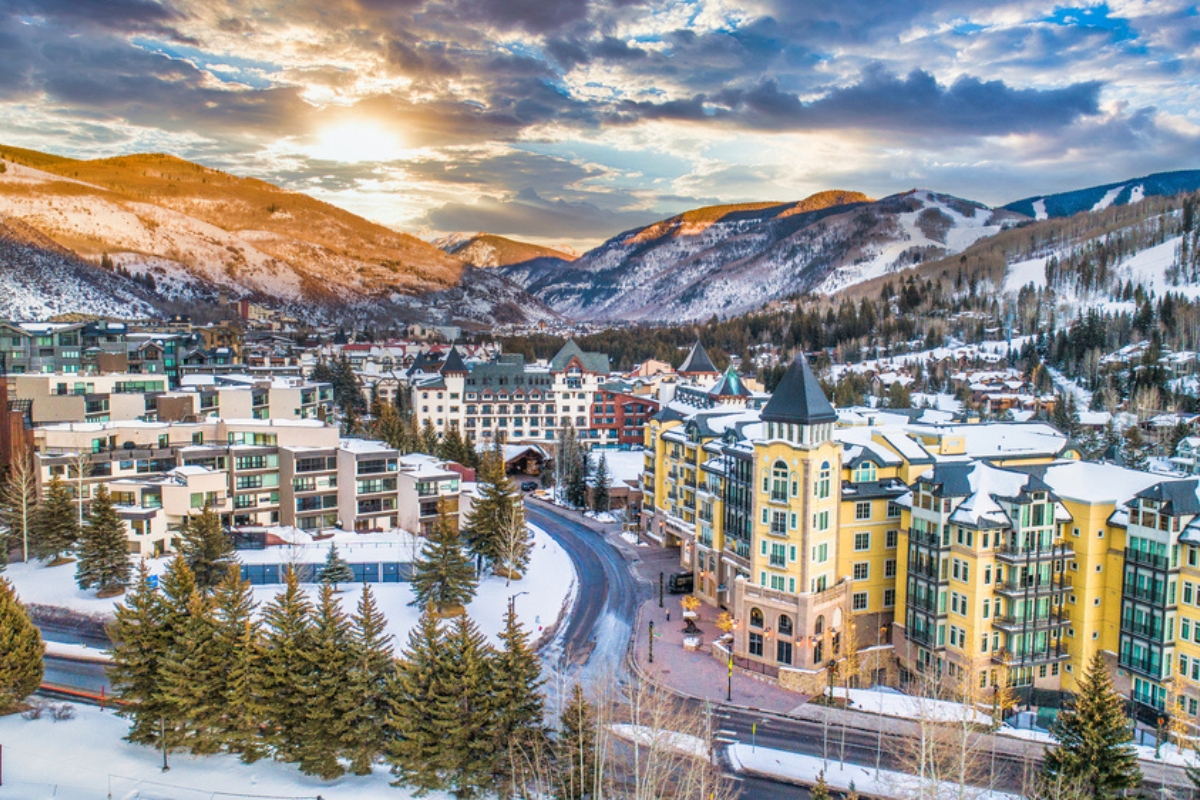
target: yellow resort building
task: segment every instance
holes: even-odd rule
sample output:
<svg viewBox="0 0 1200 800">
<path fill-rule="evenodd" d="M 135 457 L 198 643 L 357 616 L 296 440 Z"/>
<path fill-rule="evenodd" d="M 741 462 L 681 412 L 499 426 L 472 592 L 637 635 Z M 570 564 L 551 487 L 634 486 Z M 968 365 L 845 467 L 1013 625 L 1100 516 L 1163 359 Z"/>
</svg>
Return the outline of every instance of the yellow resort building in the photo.
<svg viewBox="0 0 1200 800">
<path fill-rule="evenodd" d="M 1198 482 L 1075 460 L 1066 437 L 1044 423 L 964 423 L 941 411 L 834 410 L 803 355 L 794 360 L 773 395 L 683 385 L 646 429 L 644 536 L 679 549 L 681 567 L 693 573 L 696 596 L 734 616 L 733 654 L 736 664 L 791 686 L 806 686 L 847 648 L 886 648 L 890 655 L 859 675 L 861 683 L 886 681 L 914 691 L 977 692 L 984 698 L 998 686 L 1011 686 L 1025 703 L 1058 707 L 1095 651 L 1103 653 L 1139 718 L 1152 722 L 1173 697 L 1190 714 L 1200 705 L 1200 501 Z"/>
</svg>

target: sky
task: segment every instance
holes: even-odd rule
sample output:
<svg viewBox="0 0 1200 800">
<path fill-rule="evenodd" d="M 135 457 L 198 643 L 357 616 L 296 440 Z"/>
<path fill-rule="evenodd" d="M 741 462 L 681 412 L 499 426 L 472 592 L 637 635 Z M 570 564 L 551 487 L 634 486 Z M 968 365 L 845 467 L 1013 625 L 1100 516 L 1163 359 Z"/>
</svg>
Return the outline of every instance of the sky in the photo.
<svg viewBox="0 0 1200 800">
<path fill-rule="evenodd" d="M 1125 0 L 1076 7 L 1040 2 L 798 0 L 0 0 L 0 142 L 84 158 L 162 151 L 307 193 L 393 227 L 422 235 L 484 231 L 583 250 L 617 233 L 696 206 L 743 201 L 796 200 L 826 189 L 858 190 L 877 197 L 921 186 L 992 204 L 1175 169 L 1200 168 L 1200 16 L 1193 2 Z"/>
</svg>

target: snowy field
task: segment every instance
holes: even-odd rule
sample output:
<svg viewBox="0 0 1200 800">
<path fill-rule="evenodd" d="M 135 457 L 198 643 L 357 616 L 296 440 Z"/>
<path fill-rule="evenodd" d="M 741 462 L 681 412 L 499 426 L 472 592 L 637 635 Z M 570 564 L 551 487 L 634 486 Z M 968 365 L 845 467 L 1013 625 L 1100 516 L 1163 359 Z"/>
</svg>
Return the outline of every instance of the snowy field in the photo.
<svg viewBox="0 0 1200 800">
<path fill-rule="evenodd" d="M 546 626 L 552 625 L 576 588 L 575 569 L 568 555 L 547 533 L 531 525 L 534 542 L 530 565 L 523 579 L 506 586 L 503 578 L 490 575 L 480 582 L 476 597 L 467 607 L 468 613 L 495 644 L 502 624 L 509 598 L 514 596 L 518 616 L 535 641 Z M 330 543 L 336 541 L 340 555 L 349 562 L 412 560 L 415 548 L 411 535 L 401 531 L 390 534 L 361 535 L 341 532 L 334 539 L 268 548 L 260 551 L 239 551 L 238 556 L 248 563 L 324 562 Z M 111 616 L 114 606 L 124 598 L 97 599 L 91 591 L 80 590 L 75 583 L 75 564 L 47 568 L 39 562 L 9 564 L 6 574 L 23 602 L 67 608 L 99 618 Z M 388 619 L 388 632 L 394 636 L 397 650 L 406 643 L 408 632 L 419 619 L 419 610 L 411 605 L 413 594 L 409 583 L 375 583 L 371 586 L 381 610 Z M 361 594 L 360 584 L 342 584 L 341 602 L 346 613 L 353 612 Z M 253 586 L 254 599 L 261 605 L 269 601 L 282 589 L 280 585 Z M 156 559 L 147 562 L 154 574 L 163 574 L 170 560 Z M 315 602 L 318 584 L 305 584 L 308 593 Z"/>
<path fill-rule="evenodd" d="M 176 753 L 169 756 L 170 772 L 161 772 L 161 754 L 149 748 L 130 744 L 121 739 L 128 732 L 128 722 L 107 711 L 77 705 L 74 720 L 55 722 L 47 717 L 30 722 L 17 715 L 0 717 L 0 743 L 3 747 L 3 783 L 0 795 L 4 800 L 95 800 L 208 800 L 225 797 L 293 799 L 322 797 L 326 800 L 408 800 L 412 793 L 389 786 L 390 773 L 380 764 L 371 776 L 346 776 L 330 782 L 303 775 L 296 766 L 265 760 L 249 766 L 226 754 L 199 758 Z M 426 797 L 443 799 L 446 795 L 435 793 Z"/>
</svg>

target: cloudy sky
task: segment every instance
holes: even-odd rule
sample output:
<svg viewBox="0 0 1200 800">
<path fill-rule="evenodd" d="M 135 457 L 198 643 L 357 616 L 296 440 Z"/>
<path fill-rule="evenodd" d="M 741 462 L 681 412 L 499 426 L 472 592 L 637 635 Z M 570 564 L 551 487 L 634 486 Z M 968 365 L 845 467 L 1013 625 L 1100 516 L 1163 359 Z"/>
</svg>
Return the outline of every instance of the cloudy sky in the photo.
<svg viewBox="0 0 1200 800">
<path fill-rule="evenodd" d="M 719 202 L 796 199 L 833 187 L 879 196 L 921 185 L 992 204 L 1164 170 L 1200 167 L 1200 16 L 1191 0 L 1123 0 L 1075 8 L 1028 0 L 983 3 L 928 0 L 32 0 L 0 0 L 0 141 L 84 158 L 160 150 L 310 193 L 376 220 L 413 232 L 485 230 L 544 242 L 583 246 L 686 208 Z"/>
</svg>

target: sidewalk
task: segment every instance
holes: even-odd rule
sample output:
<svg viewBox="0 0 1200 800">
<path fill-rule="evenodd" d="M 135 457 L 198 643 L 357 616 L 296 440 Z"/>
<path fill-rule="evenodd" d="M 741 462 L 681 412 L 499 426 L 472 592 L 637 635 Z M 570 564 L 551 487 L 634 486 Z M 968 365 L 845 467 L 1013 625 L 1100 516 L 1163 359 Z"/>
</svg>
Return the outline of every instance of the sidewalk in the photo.
<svg viewBox="0 0 1200 800">
<path fill-rule="evenodd" d="M 640 607 L 635 635 L 635 656 L 639 669 L 660 684 L 681 693 L 718 702 L 726 702 L 729 681 L 727 665 L 716 660 L 709 651 L 712 641 L 722 634 L 715 622 L 719 610 L 704 604 L 698 610 L 697 626 L 702 630 L 702 650 L 690 651 L 684 649 L 682 632 L 685 626 L 680 603 L 683 595 L 664 595 L 664 608 L 658 608 L 657 590 L 654 596 Z M 732 704 L 782 714 L 794 714 L 806 703 L 808 696 L 781 689 L 764 676 L 761 680 L 735 667 L 732 680 Z M 653 620 L 654 626 L 653 664 L 649 662 L 649 624 Z M 665 618 L 669 610 L 670 622 Z"/>
</svg>

